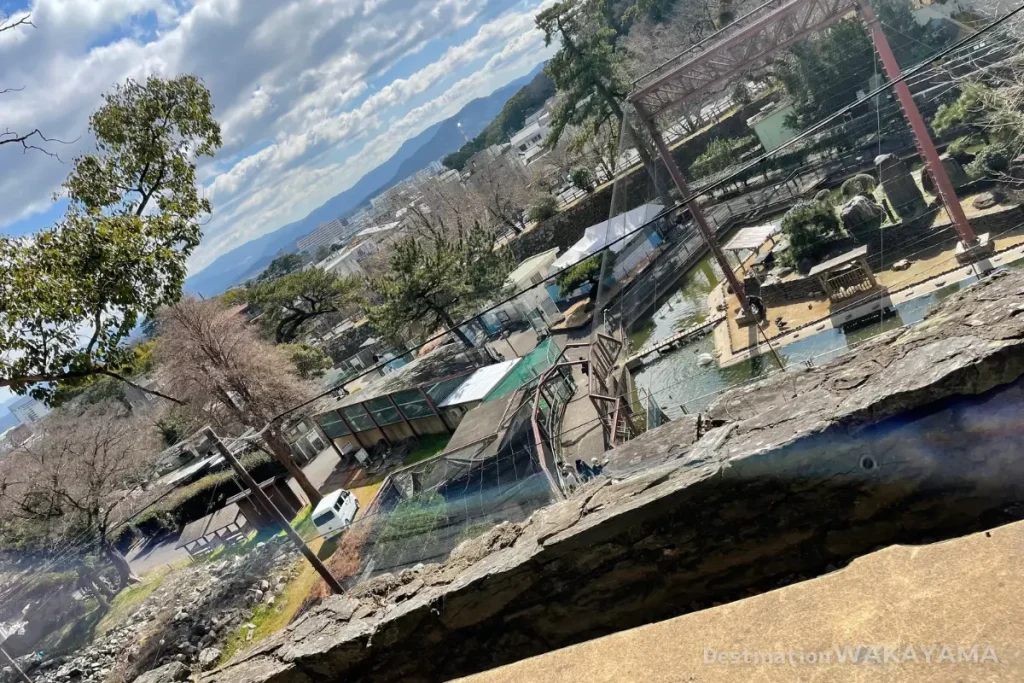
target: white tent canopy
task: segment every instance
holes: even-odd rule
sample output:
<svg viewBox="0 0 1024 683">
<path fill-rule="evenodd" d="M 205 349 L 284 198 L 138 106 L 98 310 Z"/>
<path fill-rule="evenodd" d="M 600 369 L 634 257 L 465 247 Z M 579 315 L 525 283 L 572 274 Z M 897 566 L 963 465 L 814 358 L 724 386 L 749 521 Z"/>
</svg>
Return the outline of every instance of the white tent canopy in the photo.
<svg viewBox="0 0 1024 683">
<path fill-rule="evenodd" d="M 629 243 L 629 239 L 615 241 L 636 230 L 656 217 L 664 209 L 660 204 L 644 204 L 618 216 L 587 228 L 582 239 L 570 247 L 550 266 L 552 271 L 559 270 L 582 260 L 611 244 L 611 251 L 618 253 Z"/>
</svg>

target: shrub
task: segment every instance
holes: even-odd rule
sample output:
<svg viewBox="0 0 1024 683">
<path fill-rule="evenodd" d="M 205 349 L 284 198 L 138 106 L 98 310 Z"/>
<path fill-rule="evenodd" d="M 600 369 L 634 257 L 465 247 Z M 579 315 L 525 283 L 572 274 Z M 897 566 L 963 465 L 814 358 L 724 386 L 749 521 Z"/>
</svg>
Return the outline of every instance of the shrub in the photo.
<svg viewBox="0 0 1024 683">
<path fill-rule="evenodd" d="M 538 198 L 527 210 L 527 219 L 532 222 L 540 222 L 552 217 L 558 213 L 557 201 L 554 196 L 546 194 Z"/>
<path fill-rule="evenodd" d="M 947 151 L 950 156 L 962 164 L 967 164 L 975 158 L 975 154 L 968 149 L 978 144 L 978 140 L 973 136 L 963 136 L 948 144 Z"/>
<path fill-rule="evenodd" d="M 592 172 L 586 167 L 578 166 L 571 169 L 569 174 L 570 180 L 574 187 L 582 191 L 589 193 L 594 190 L 594 180 Z"/>
<path fill-rule="evenodd" d="M 1005 172 L 1009 166 L 1009 159 L 1002 149 L 995 146 L 989 146 L 980 150 L 975 157 L 975 158 L 965 169 L 969 177 L 973 179 L 982 178 L 991 174 Z"/>
<path fill-rule="evenodd" d="M 872 176 L 865 174 L 858 174 L 845 181 L 841 186 L 840 190 L 844 198 L 848 199 L 860 194 L 869 194 L 874 191 L 877 184 Z"/>
<path fill-rule="evenodd" d="M 750 91 L 746 84 L 742 81 L 739 81 L 733 88 L 731 92 L 731 97 L 734 103 L 744 105 L 749 104 L 752 99 Z"/>
<path fill-rule="evenodd" d="M 785 214 L 782 220 L 782 230 L 789 237 L 790 245 L 788 261 L 796 265 L 806 261 L 816 262 L 822 254 L 826 253 L 832 240 L 844 234 L 838 217 L 833 207 L 827 203 L 810 201 L 798 204 Z"/>
<path fill-rule="evenodd" d="M 587 283 L 595 284 L 598 280 L 601 266 L 601 254 L 590 257 L 571 267 L 558 276 L 557 283 L 560 288 L 560 296 L 566 298 L 581 286 Z"/>
<path fill-rule="evenodd" d="M 125 549 L 137 538 L 176 532 L 189 522 L 199 519 L 222 506 L 227 499 L 241 491 L 233 471 L 226 469 L 205 476 L 189 484 L 175 489 L 146 508 L 128 524 L 120 528 L 114 541 L 118 549 Z M 241 460 L 243 465 L 258 482 L 285 472 L 282 465 L 263 452 L 246 454 Z"/>
</svg>

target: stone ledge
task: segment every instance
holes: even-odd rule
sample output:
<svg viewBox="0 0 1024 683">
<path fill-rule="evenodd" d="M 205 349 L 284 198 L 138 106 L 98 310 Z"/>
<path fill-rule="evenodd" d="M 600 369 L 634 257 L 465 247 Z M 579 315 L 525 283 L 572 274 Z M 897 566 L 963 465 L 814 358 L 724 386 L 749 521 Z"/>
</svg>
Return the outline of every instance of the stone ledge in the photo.
<svg viewBox="0 0 1024 683">
<path fill-rule="evenodd" d="M 522 524 L 505 524 L 459 548 L 445 564 L 374 579 L 306 614 L 290 627 L 203 680 L 210 682 L 439 681 L 488 669 L 606 634 L 739 599 L 822 574 L 882 545 L 939 539 L 1001 524 L 1024 516 L 1024 470 L 1018 425 L 1024 390 L 1024 275 L 1016 273 L 986 280 L 950 298 L 937 313 L 917 327 L 881 336 L 828 366 L 791 372 L 726 394 L 703 417 L 697 430 L 691 420 L 670 423 L 612 452 L 612 463 L 665 463 L 614 484 L 607 479 L 588 486 L 571 499 L 542 510 Z"/>
<path fill-rule="evenodd" d="M 797 680 L 869 682 L 894 681 L 916 683 L 978 680 L 1016 682 L 1024 680 L 1024 600 L 1019 599 L 1024 590 L 1024 523 L 1018 522 L 986 532 L 922 547 L 894 546 L 854 560 L 849 566 L 828 575 L 718 607 L 604 637 L 463 679 L 467 683 L 506 683 L 530 681 L 553 683 L 624 683 L 636 680 L 651 683 L 756 681 L 786 683 Z M 839 664 L 835 652 L 835 646 L 894 646 L 902 661 L 881 665 Z M 733 664 L 705 663 L 705 658 L 746 649 L 751 653 L 785 651 L 785 664 Z M 800 663 L 800 653 L 814 653 L 813 659 L 828 651 L 832 664 Z M 960 659 L 959 646 L 967 648 L 965 662 L 938 662 L 946 643 L 953 658 Z M 935 647 L 930 665 L 922 647 Z M 917 663 L 905 651 L 913 645 Z M 985 655 L 988 645 L 999 662 Z M 978 645 L 976 663 L 970 647 Z M 861 650 L 866 662 L 873 653 Z"/>
</svg>

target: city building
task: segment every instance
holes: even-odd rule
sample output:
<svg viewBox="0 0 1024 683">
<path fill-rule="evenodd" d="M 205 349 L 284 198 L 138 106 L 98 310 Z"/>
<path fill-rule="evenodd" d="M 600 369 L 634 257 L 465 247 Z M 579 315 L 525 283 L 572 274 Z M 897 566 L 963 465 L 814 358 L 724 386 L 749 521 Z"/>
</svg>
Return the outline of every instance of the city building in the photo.
<svg viewBox="0 0 1024 683">
<path fill-rule="evenodd" d="M 342 277 L 363 277 L 367 274 L 360 263 L 380 250 L 378 244 L 375 240 L 366 240 L 333 254 L 318 265 L 324 270 Z"/>
<path fill-rule="evenodd" d="M 51 411 L 45 404 L 31 397 L 27 396 L 16 401 L 10 406 L 10 410 L 22 425 L 26 425 L 34 423 L 41 419 Z"/>
<path fill-rule="evenodd" d="M 522 165 L 527 166 L 545 153 L 544 142 L 550 132 L 550 111 L 545 107 L 527 118 L 522 129 L 513 135 L 510 141 L 512 149 L 517 159 Z"/>
<path fill-rule="evenodd" d="M 297 241 L 297 246 L 300 251 L 314 251 L 324 244 L 328 246 L 337 241 L 345 239 L 355 232 L 356 228 L 350 227 L 348 220 L 338 218 L 321 225 L 315 230 Z"/>
</svg>

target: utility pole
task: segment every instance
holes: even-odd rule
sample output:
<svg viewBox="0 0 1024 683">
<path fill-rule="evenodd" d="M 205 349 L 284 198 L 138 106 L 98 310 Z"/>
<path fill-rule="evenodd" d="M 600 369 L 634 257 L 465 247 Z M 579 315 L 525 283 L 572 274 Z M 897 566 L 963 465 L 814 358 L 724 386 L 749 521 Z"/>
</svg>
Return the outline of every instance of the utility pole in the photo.
<svg viewBox="0 0 1024 683">
<path fill-rule="evenodd" d="M 289 522 L 262 490 L 257 483 L 243 467 L 211 427 L 207 427 L 203 430 L 205 436 L 212 441 L 217 450 L 231 466 L 249 489 L 251 494 L 259 505 L 270 515 L 276 518 L 291 540 L 335 594 L 344 594 L 344 589 L 312 550 L 305 543 Z"/>
<path fill-rule="evenodd" d="M 7 654 L 7 650 L 2 646 L 0 646 L 0 657 L 2 657 L 8 667 L 10 667 L 24 683 L 33 683 L 32 679 L 19 667 L 14 659 L 11 655 Z"/>
</svg>

